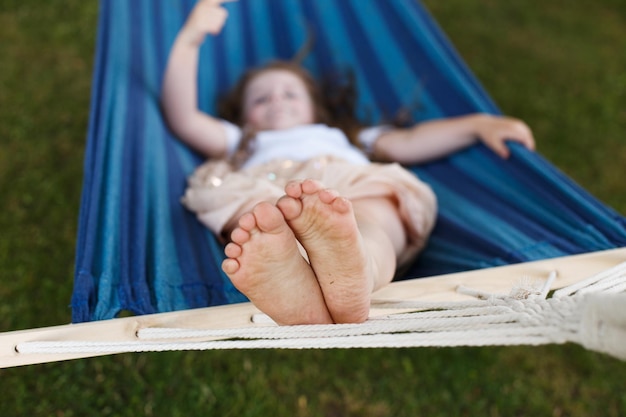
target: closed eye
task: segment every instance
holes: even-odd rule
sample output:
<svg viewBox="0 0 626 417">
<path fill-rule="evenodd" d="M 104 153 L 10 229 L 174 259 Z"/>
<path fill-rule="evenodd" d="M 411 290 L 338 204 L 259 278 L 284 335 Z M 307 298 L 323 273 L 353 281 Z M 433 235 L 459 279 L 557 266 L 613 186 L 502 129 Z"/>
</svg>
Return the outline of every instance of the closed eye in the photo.
<svg viewBox="0 0 626 417">
<path fill-rule="evenodd" d="M 252 104 L 255 105 L 263 104 L 267 102 L 269 98 L 269 96 L 265 95 L 261 96 L 259 96 L 255 98 L 252 100 Z"/>
<path fill-rule="evenodd" d="M 299 97 L 298 93 L 297 93 L 293 91 L 286 91 L 285 93 L 285 97 L 289 99 L 294 99 Z"/>
</svg>

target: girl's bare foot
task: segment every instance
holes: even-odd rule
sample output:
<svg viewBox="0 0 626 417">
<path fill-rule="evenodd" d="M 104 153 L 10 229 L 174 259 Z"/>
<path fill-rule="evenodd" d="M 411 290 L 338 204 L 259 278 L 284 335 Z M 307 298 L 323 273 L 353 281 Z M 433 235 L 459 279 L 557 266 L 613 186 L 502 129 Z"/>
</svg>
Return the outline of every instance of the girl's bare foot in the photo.
<svg viewBox="0 0 626 417">
<path fill-rule="evenodd" d="M 285 189 L 286 194 L 277 204 L 288 224 L 306 250 L 312 267 L 323 293 L 328 310 L 336 322 L 362 322 L 368 318 L 370 304 L 370 297 L 374 284 L 375 267 L 371 257 L 366 252 L 350 201 L 338 195 L 335 191 L 324 189 L 319 182 L 311 180 L 289 182 Z"/>
<path fill-rule="evenodd" d="M 300 253 L 294 234 L 286 223 L 282 213 L 274 206 L 268 203 L 260 203 L 250 212 L 241 217 L 238 227 L 234 229 L 231 235 L 232 242 L 226 246 L 225 253 L 228 258 L 223 261 L 222 268 L 236 287 L 250 299 L 258 308 L 280 324 L 313 324 L 332 323 L 332 319 L 327 309 L 318 283 L 310 266 Z"/>
</svg>

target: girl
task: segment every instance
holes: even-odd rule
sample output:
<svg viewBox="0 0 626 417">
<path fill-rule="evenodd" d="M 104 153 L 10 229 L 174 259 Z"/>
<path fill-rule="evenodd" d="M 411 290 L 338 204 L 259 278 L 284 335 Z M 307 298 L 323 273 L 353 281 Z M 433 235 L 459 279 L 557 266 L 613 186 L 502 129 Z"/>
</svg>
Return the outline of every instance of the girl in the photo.
<svg viewBox="0 0 626 417">
<path fill-rule="evenodd" d="M 221 0 L 199 0 L 175 40 L 165 74 L 162 95 L 163 110 L 173 132 L 183 141 L 211 159 L 193 174 L 183 201 L 216 234 L 229 239 L 222 268 L 235 285 L 260 309 L 280 324 L 300 324 L 362 322 L 368 318 L 371 293 L 391 281 L 397 268 L 414 257 L 423 246 L 436 220 L 436 199 L 429 187 L 397 163 L 413 164 L 441 157 L 481 140 L 502 157 L 509 156 L 505 140 L 515 140 L 533 150 L 534 141 L 529 128 L 517 119 L 480 114 L 422 123 L 407 129 L 384 128 L 355 129 L 353 124 L 342 130 L 328 126 L 340 124 L 323 104 L 323 98 L 308 73 L 296 66 L 286 63 L 277 63 L 249 72 L 233 90 L 228 121 L 205 114 L 197 108 L 198 49 L 206 36 L 218 34 L 228 17 Z M 370 163 L 365 154 L 376 160 L 394 163 Z"/>
</svg>

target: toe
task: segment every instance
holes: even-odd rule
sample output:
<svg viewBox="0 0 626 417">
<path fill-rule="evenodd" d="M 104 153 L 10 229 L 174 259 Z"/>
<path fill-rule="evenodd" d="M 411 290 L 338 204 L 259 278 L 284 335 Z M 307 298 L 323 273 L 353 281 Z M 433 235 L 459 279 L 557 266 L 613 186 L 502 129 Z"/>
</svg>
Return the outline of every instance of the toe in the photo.
<svg viewBox="0 0 626 417">
<path fill-rule="evenodd" d="M 275 234 L 283 232 L 287 226 L 282 213 L 277 207 L 268 203 L 264 202 L 258 204 L 253 211 L 257 227 L 263 232 Z"/>
<path fill-rule="evenodd" d="M 285 190 L 286 195 L 293 198 L 300 198 L 302 194 L 302 185 L 301 187 L 302 181 L 292 180 L 287 183 L 284 190 Z"/>
<path fill-rule="evenodd" d="M 225 255 L 230 258 L 235 258 L 240 257 L 243 251 L 241 247 L 237 244 L 231 242 L 231 243 L 227 244 L 224 250 Z"/>
<path fill-rule="evenodd" d="M 238 261 L 234 259 L 225 259 L 222 263 L 222 269 L 226 274 L 230 275 L 234 274 L 239 270 L 240 266 Z"/>
<path fill-rule="evenodd" d="M 249 231 L 241 228 L 235 228 L 231 233 L 231 241 L 241 245 L 249 241 L 251 236 Z"/>
<path fill-rule="evenodd" d="M 350 200 L 347 199 L 342 197 L 338 197 L 333 200 L 330 204 L 332 204 L 332 207 L 335 212 L 343 214 L 347 213 L 351 211 L 351 204 Z"/>
<path fill-rule="evenodd" d="M 318 192 L 322 190 L 323 188 L 322 184 L 318 181 L 310 179 L 307 179 L 302 182 L 301 187 L 303 192 L 307 194 L 313 194 Z"/>
<path fill-rule="evenodd" d="M 249 232 L 249 231 L 253 230 L 256 226 L 256 219 L 252 212 L 251 214 L 250 212 L 246 213 L 241 216 L 238 222 L 239 227 L 244 230 Z"/>
<path fill-rule="evenodd" d="M 326 204 L 331 204 L 335 201 L 340 197 L 338 192 L 334 190 L 330 189 L 324 189 L 320 191 L 318 195 L 320 200 L 321 201 Z"/>
<path fill-rule="evenodd" d="M 277 203 L 277 206 L 286 220 L 290 221 L 298 217 L 302 212 L 302 208 L 303 208 L 301 200 L 294 198 L 290 196 L 282 196 Z"/>
</svg>

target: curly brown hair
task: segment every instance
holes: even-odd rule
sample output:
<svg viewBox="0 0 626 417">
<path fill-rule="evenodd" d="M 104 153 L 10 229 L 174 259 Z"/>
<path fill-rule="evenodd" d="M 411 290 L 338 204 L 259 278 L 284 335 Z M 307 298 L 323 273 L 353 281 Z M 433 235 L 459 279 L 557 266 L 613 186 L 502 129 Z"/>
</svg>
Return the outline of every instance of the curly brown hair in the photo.
<svg viewBox="0 0 626 417">
<path fill-rule="evenodd" d="M 353 144 L 360 146 L 357 142 L 356 137 L 362 126 L 355 115 L 356 91 L 353 75 L 340 76 L 336 74 L 320 83 L 305 69 L 294 62 L 275 60 L 261 67 L 254 68 L 246 72 L 232 89 L 218 101 L 218 115 L 224 119 L 240 126 L 245 126 L 245 117 L 243 105 L 247 87 L 256 77 L 268 71 L 277 70 L 287 71 L 295 75 L 302 80 L 313 103 L 314 115 L 314 122 L 326 124 L 341 129 Z M 253 143 L 256 132 L 244 132 L 243 138 L 235 155 L 232 162 L 238 166 L 245 161 L 252 151 Z"/>
</svg>

